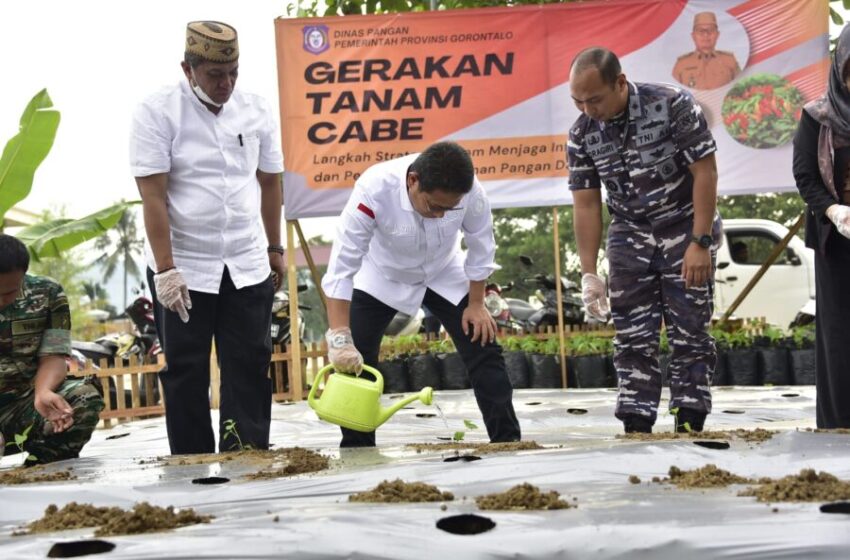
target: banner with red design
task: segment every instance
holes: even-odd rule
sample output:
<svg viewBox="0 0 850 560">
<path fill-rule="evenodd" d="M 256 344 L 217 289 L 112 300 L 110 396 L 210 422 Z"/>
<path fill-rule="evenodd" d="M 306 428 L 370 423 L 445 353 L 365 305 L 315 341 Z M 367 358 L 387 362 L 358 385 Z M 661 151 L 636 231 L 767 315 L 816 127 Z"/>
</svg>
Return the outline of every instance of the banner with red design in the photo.
<svg viewBox="0 0 850 560">
<path fill-rule="evenodd" d="M 444 11 L 390 15 L 276 20 L 282 142 L 285 160 L 285 218 L 339 215 L 359 174 L 373 164 L 421 150 L 436 141 L 450 139 L 463 144 L 472 155 L 476 170 L 495 208 L 571 204 L 565 146 L 569 127 L 580 114 L 569 96 L 569 63 L 580 50 L 597 44 L 617 52 L 629 81 L 665 82 L 689 89 L 701 106 L 718 145 L 719 188 L 721 195 L 793 190 L 790 145 L 802 105 L 825 91 L 828 62 L 828 3 L 808 0 L 614 0 L 538 6 Z"/>
</svg>

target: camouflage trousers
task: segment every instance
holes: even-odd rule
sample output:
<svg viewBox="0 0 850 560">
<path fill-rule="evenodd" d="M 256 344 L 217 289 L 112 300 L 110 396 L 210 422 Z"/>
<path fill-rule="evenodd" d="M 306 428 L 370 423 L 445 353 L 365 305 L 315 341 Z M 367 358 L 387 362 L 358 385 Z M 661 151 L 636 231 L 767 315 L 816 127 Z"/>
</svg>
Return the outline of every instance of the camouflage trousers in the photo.
<svg viewBox="0 0 850 560">
<path fill-rule="evenodd" d="M 659 366 L 659 344 L 662 319 L 666 328 L 672 352 L 667 372 L 671 395 L 669 407 L 689 408 L 701 413 L 711 413 L 710 381 L 716 364 L 716 349 L 713 337 L 708 333 L 713 307 L 713 281 L 699 287 L 686 288 L 681 275 L 681 260 L 670 267 L 659 249 L 650 260 L 611 254 L 610 281 L 609 289 L 612 315 L 616 332 L 614 362 L 617 371 L 619 391 L 615 414 L 620 420 L 629 415 L 640 415 L 652 421 L 656 420 L 662 387 L 662 376 Z"/>
<path fill-rule="evenodd" d="M 32 426 L 23 447 L 25 451 L 34 456 L 37 463 L 45 463 L 77 457 L 81 449 L 89 440 L 99 420 L 99 414 L 104 406 L 102 398 L 94 386 L 82 380 L 65 380 L 55 392 L 63 397 L 74 410 L 73 414 L 74 422 L 70 428 L 61 433 L 44 434 L 45 419 L 35 410 L 33 390 L 0 408 L 0 431 L 4 436 L 7 443 L 14 442 L 16 434 L 23 434 L 28 427 Z M 13 444 L 6 447 L 7 454 L 18 450 Z"/>
</svg>

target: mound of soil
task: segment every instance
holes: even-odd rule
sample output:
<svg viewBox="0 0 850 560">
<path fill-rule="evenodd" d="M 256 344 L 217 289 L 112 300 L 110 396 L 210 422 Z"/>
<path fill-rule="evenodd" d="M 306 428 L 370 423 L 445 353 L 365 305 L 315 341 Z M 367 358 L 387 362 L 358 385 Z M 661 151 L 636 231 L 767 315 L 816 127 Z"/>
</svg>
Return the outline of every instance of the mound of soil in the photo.
<svg viewBox="0 0 850 560">
<path fill-rule="evenodd" d="M 93 527 L 98 527 L 94 536 L 121 535 L 155 532 L 200 523 L 207 523 L 214 517 L 197 515 L 190 507 L 175 513 L 173 506 L 165 508 L 153 506 L 146 502 L 136 504 L 132 510 L 126 511 L 117 507 L 97 507 L 90 504 L 80 504 L 72 502 L 59 509 L 54 503 L 47 507 L 43 517 L 28 524 L 25 531 L 16 534 L 28 534 L 50 532 Z"/>
<path fill-rule="evenodd" d="M 407 483 L 399 479 L 392 481 L 383 481 L 371 490 L 355 494 L 349 496 L 349 501 L 354 502 L 387 503 L 414 502 L 429 502 L 450 501 L 454 500 L 454 495 L 449 492 L 442 492 L 435 486 L 420 482 Z"/>
<path fill-rule="evenodd" d="M 727 471 L 720 469 L 713 464 L 708 464 L 703 467 L 689 471 L 683 471 L 675 466 L 671 466 L 668 473 L 669 477 L 661 480 L 660 482 L 673 484 L 680 488 L 686 489 L 691 488 L 712 488 L 723 487 L 733 484 L 753 483 L 753 480 L 735 475 Z"/>
<path fill-rule="evenodd" d="M 282 467 L 271 470 L 267 470 L 261 471 L 247 475 L 246 478 L 251 479 L 269 479 L 321 471 L 329 468 L 329 458 L 314 451 L 298 447 L 283 449 L 274 452 L 275 456 L 285 459 L 286 465 Z"/>
<path fill-rule="evenodd" d="M 802 469 L 798 475 L 791 475 L 778 479 L 759 479 L 759 486 L 749 488 L 740 492 L 738 496 L 753 496 L 762 502 L 815 502 L 845 500 L 850 499 L 850 482 L 843 481 L 831 474 L 823 471 L 819 473 L 812 469 Z"/>
<path fill-rule="evenodd" d="M 566 509 L 573 506 L 561 499 L 559 493 L 555 491 L 542 493 L 539 488 L 528 483 L 522 483 L 504 492 L 480 496 L 475 499 L 479 508 L 483 510 L 547 510 Z"/>
<path fill-rule="evenodd" d="M 777 433 L 774 431 L 766 430 L 761 428 L 757 428 L 753 430 L 739 429 L 727 431 L 712 431 L 681 433 L 668 432 L 650 433 L 652 434 L 640 433 L 620 434 L 616 436 L 619 439 L 646 441 L 652 441 L 675 440 L 679 439 L 686 440 L 709 440 L 740 439 L 747 442 L 762 442 L 770 439 Z"/>
<path fill-rule="evenodd" d="M 807 428 L 807 431 L 812 431 L 816 433 L 821 433 L 844 434 L 850 434 L 850 429 L 846 428 L 823 429 L 821 428 L 811 429 L 813 428 Z"/>
<path fill-rule="evenodd" d="M 39 483 L 43 482 L 60 481 L 75 480 L 77 477 L 69 471 L 65 470 L 52 472 L 45 472 L 39 467 L 33 467 L 31 468 L 20 468 L 11 470 L 7 472 L 0 472 L 0 485 L 9 485 Z"/>
<path fill-rule="evenodd" d="M 518 442 L 486 443 L 458 442 L 408 444 L 406 447 L 414 449 L 418 452 L 429 451 L 427 452 L 449 450 L 473 450 L 481 454 L 545 449 L 535 441 L 520 441 Z"/>
</svg>

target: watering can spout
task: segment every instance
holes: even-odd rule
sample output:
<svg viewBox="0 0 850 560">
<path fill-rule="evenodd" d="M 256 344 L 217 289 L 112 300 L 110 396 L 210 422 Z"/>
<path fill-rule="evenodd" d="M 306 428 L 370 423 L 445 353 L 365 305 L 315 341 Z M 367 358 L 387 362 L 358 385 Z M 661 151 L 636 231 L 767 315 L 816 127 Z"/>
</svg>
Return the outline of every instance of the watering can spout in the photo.
<svg viewBox="0 0 850 560">
<path fill-rule="evenodd" d="M 405 406 L 419 399 L 424 405 L 431 405 L 433 400 L 433 389 L 430 387 L 424 387 L 419 393 L 412 395 L 400 400 L 391 406 L 380 411 L 379 422 L 383 423 L 399 410 Z"/>
</svg>

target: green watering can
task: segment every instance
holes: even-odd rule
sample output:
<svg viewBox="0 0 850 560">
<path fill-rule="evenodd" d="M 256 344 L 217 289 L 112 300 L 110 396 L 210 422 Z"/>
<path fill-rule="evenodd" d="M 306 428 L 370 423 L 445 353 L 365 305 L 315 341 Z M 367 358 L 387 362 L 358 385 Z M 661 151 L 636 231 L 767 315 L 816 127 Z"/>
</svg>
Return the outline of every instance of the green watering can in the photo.
<svg viewBox="0 0 850 560">
<path fill-rule="evenodd" d="M 336 372 L 332 376 L 333 366 L 328 364 L 317 373 L 308 396 L 308 405 L 315 410 L 320 419 L 343 427 L 362 432 L 370 432 L 375 430 L 401 408 L 418 399 L 428 406 L 432 403 L 433 391 L 432 387 L 425 387 L 419 393 L 400 400 L 388 408 L 381 408 L 380 399 L 383 392 L 384 382 L 380 372 L 365 364 L 362 369 L 374 376 L 375 381 L 349 374 Z M 320 397 L 316 396 L 317 388 L 324 379 L 325 385 Z"/>
</svg>

